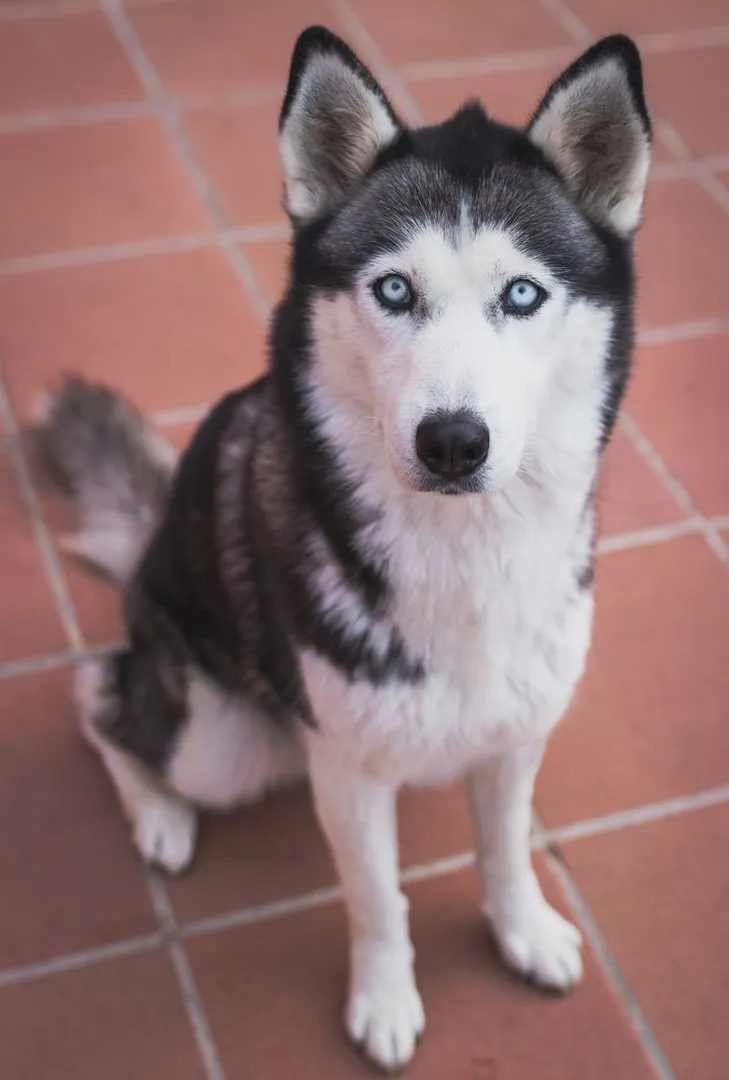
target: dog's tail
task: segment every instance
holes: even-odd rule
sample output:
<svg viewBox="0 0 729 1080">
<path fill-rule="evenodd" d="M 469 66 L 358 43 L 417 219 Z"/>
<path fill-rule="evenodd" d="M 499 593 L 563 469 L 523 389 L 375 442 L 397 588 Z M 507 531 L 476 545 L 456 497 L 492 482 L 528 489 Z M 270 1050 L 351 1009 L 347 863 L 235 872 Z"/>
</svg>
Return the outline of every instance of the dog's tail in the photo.
<svg viewBox="0 0 729 1080">
<path fill-rule="evenodd" d="M 176 452 L 156 430 L 150 422 L 119 394 L 103 386 L 93 385 L 76 376 L 66 378 L 57 394 L 44 395 L 37 409 L 38 431 L 43 451 L 56 479 L 73 501 L 79 520 L 79 532 L 62 539 L 63 547 L 122 584 L 129 579 L 160 516 L 176 461 Z"/>
</svg>

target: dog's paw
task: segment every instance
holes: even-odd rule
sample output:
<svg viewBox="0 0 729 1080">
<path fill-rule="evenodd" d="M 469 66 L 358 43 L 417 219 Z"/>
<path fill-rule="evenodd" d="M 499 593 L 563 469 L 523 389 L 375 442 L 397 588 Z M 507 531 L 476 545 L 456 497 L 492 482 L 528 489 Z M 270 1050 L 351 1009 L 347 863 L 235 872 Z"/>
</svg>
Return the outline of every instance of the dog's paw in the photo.
<svg viewBox="0 0 729 1080">
<path fill-rule="evenodd" d="M 346 1026 L 350 1038 L 370 1060 L 387 1073 L 397 1074 L 410 1062 L 425 1025 L 423 1005 L 413 977 L 411 961 L 377 949 L 377 954 L 356 965 L 352 990 L 346 1012 Z"/>
<path fill-rule="evenodd" d="M 545 989 L 565 992 L 579 982 L 582 976 L 581 935 L 578 929 L 548 904 L 537 888 L 528 895 L 502 909 L 501 918 L 490 913 L 490 922 L 498 947 L 506 965 L 519 974 Z"/>
<path fill-rule="evenodd" d="M 139 807 L 134 832 L 134 842 L 144 861 L 151 865 L 158 866 L 172 874 L 179 874 L 190 864 L 194 852 L 197 830 L 197 818 L 194 809 L 179 801 L 161 797 L 145 800 Z"/>
</svg>

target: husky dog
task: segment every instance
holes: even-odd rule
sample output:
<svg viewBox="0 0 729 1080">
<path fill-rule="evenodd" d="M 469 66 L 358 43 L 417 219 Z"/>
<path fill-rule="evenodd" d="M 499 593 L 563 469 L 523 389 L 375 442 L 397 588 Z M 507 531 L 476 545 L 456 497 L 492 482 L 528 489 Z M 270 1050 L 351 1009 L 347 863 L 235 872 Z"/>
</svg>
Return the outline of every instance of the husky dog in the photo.
<svg viewBox="0 0 729 1080">
<path fill-rule="evenodd" d="M 565 990 L 581 977 L 580 933 L 546 903 L 530 862 L 532 788 L 549 733 L 566 709 L 584 667 L 591 627 L 595 479 L 627 380 L 632 331 L 632 237 L 640 218 L 651 145 L 639 55 L 631 40 L 616 35 L 593 46 L 552 85 L 525 128 L 504 127 L 471 102 L 442 124 L 411 130 L 402 123 L 376 80 L 341 40 L 314 26 L 297 40 L 279 125 L 285 205 L 294 227 L 289 284 L 272 321 L 269 374 L 215 406 L 179 462 L 149 423 L 114 392 L 73 378 L 45 405 L 45 443 L 79 510 L 81 529 L 69 545 L 124 584 L 128 645 L 111 657 L 81 669 L 77 686 L 84 732 L 106 764 L 144 859 L 177 873 L 193 857 L 197 808 L 228 808 L 305 774 L 343 885 L 351 937 L 347 1031 L 377 1065 L 392 1071 L 409 1062 L 425 1024 L 398 870 L 395 807 L 398 788 L 466 777 L 475 825 L 484 913 L 507 965 L 543 986 Z"/>
</svg>

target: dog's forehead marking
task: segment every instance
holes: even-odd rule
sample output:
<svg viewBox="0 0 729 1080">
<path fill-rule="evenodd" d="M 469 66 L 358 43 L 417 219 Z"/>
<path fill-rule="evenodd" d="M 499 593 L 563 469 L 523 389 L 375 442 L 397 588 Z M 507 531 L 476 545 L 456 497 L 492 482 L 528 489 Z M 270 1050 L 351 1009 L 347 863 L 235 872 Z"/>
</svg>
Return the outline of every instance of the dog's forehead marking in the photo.
<svg viewBox="0 0 729 1080">
<path fill-rule="evenodd" d="M 554 276 L 542 261 L 526 252 L 507 228 L 474 224 L 464 203 L 458 228 L 454 229 L 434 223 L 420 224 L 412 228 L 408 240 L 395 251 L 380 254 L 363 268 L 363 276 L 367 281 L 381 273 L 400 271 L 412 276 L 420 288 L 439 295 L 447 295 L 470 285 L 482 292 L 488 291 L 516 276 L 534 277 L 545 286 L 554 286 Z"/>
<path fill-rule="evenodd" d="M 500 161 L 468 186 L 437 163 L 407 158 L 387 163 L 367 180 L 355 197 L 330 220 L 316 244 L 324 258 L 353 276 L 378 255 L 395 255 L 407 247 L 420 229 L 434 228 L 454 237 L 453 244 L 482 230 L 506 230 L 521 253 L 549 267 L 553 275 L 576 288 L 594 292 L 593 278 L 603 273 L 607 254 L 602 240 L 570 200 L 553 174 L 515 161 Z"/>
</svg>

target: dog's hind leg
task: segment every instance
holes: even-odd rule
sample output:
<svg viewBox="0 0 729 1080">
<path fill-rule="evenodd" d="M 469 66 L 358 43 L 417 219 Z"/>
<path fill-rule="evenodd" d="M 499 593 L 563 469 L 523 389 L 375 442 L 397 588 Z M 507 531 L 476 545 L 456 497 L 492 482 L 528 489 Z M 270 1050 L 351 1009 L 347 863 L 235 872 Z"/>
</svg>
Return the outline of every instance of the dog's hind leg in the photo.
<svg viewBox="0 0 729 1080">
<path fill-rule="evenodd" d="M 197 828 L 196 807 L 220 810 L 258 799 L 269 790 L 302 777 L 306 770 L 305 752 L 293 729 L 277 724 L 240 699 L 227 693 L 190 666 L 175 666 L 161 649 L 148 656 L 144 649 L 131 649 L 100 661 L 89 662 L 78 670 L 76 688 L 84 736 L 102 758 L 132 827 L 133 842 L 144 860 L 174 873 L 184 870 L 193 857 Z"/>
<path fill-rule="evenodd" d="M 102 759 L 131 826 L 134 845 L 146 863 L 159 866 L 171 873 L 179 873 L 189 865 L 194 852 L 197 830 L 197 815 L 193 806 L 166 788 L 161 780 L 137 758 L 114 743 L 105 730 L 110 713 L 119 704 L 107 661 L 90 661 L 78 669 L 75 690 L 81 713 L 81 729 L 86 739 Z"/>
</svg>

